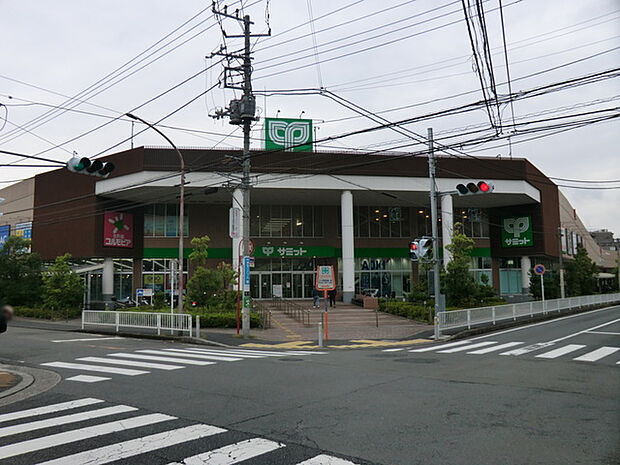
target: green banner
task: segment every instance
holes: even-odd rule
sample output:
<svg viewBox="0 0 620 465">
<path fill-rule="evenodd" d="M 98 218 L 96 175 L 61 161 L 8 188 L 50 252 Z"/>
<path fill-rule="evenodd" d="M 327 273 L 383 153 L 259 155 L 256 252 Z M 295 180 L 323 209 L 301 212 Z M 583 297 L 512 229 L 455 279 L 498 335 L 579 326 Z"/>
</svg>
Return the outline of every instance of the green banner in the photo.
<svg viewBox="0 0 620 465">
<path fill-rule="evenodd" d="M 269 150 L 292 151 L 296 152 L 303 151 L 313 151 L 313 133 L 312 120 L 308 119 L 265 118 L 265 149 Z"/>
<path fill-rule="evenodd" d="M 254 256 L 258 258 L 284 258 L 307 257 L 331 257 L 335 256 L 335 248 L 326 246 L 297 246 L 275 245 L 269 245 L 267 246 L 257 246 L 254 252 Z"/>
<path fill-rule="evenodd" d="M 502 247 L 508 248 L 517 247 L 529 247 L 533 246 L 533 232 L 531 216 L 525 216 L 519 217 L 502 218 L 502 228 L 501 233 Z"/>
</svg>

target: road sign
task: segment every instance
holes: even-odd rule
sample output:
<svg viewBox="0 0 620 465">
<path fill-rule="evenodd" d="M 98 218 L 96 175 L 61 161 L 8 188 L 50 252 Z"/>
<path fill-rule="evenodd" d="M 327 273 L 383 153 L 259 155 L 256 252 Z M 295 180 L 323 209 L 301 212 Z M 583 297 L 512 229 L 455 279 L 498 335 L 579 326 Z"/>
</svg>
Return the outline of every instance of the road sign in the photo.
<svg viewBox="0 0 620 465">
<path fill-rule="evenodd" d="M 316 282 L 316 289 L 325 291 L 334 290 L 336 287 L 336 285 L 334 273 L 334 269 L 332 265 L 320 265 L 317 267 Z"/>
<path fill-rule="evenodd" d="M 245 291 L 249 291 L 250 285 L 250 258 L 249 256 L 245 256 L 243 260 L 244 266 L 244 289 Z"/>
<path fill-rule="evenodd" d="M 153 289 L 149 288 L 146 288 L 142 289 L 136 289 L 136 296 L 139 297 L 149 297 L 153 296 Z"/>
<path fill-rule="evenodd" d="M 535 264 L 534 270 L 535 274 L 539 275 L 543 275 L 544 274 L 546 270 L 543 264 L 537 264 L 536 266 Z"/>
</svg>

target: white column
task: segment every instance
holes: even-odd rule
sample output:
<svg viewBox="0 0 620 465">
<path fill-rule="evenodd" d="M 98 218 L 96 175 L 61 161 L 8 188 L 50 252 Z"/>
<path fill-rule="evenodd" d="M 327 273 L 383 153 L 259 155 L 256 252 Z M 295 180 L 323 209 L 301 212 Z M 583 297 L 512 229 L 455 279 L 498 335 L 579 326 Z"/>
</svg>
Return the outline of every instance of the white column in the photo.
<svg viewBox="0 0 620 465">
<path fill-rule="evenodd" d="M 529 294 L 530 282 L 530 277 L 531 261 L 529 256 L 521 256 L 521 266 L 522 288 L 522 294 Z"/>
<path fill-rule="evenodd" d="M 102 283 L 102 293 L 104 301 L 109 301 L 114 295 L 114 265 L 112 257 L 106 257 L 103 262 Z"/>
<path fill-rule="evenodd" d="M 451 195 L 443 195 L 441 198 L 441 219 L 443 250 L 443 262 L 444 268 L 451 259 L 451 253 L 446 248 L 451 242 L 453 231 L 453 203 Z"/>
<path fill-rule="evenodd" d="M 239 260 L 239 256 L 240 244 L 242 241 L 241 235 L 237 238 L 232 238 L 232 265 L 235 272 L 238 270 Z M 241 189 L 235 189 L 233 192 L 233 196 L 232 207 L 242 209 L 243 201 L 243 194 Z M 243 215 L 240 215 L 240 226 L 239 230 L 243 232 Z M 237 279 L 241 279 L 240 275 Z"/>
<path fill-rule="evenodd" d="M 343 191 L 341 195 L 342 238 L 342 257 L 343 293 L 343 302 L 350 303 L 355 295 L 354 242 L 353 213 L 353 199 L 351 191 Z"/>
</svg>

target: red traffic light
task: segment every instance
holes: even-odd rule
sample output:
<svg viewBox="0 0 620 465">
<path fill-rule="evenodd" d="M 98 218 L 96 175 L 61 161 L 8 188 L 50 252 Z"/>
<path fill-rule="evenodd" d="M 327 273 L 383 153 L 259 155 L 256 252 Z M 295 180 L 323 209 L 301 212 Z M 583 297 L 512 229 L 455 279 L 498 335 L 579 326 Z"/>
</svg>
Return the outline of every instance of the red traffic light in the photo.
<svg viewBox="0 0 620 465">
<path fill-rule="evenodd" d="M 418 244 L 416 242 L 412 242 L 410 245 L 410 250 L 413 251 L 417 251 L 418 249 Z"/>
<path fill-rule="evenodd" d="M 490 189 L 490 187 L 486 182 L 482 181 L 478 183 L 478 189 L 482 192 L 488 192 Z"/>
</svg>

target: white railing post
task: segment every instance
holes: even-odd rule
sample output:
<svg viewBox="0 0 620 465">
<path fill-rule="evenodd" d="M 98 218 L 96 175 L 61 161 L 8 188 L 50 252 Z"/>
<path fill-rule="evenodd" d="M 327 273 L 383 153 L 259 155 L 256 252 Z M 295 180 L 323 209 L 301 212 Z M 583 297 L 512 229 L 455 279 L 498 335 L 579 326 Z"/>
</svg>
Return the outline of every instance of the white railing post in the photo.
<svg viewBox="0 0 620 465">
<path fill-rule="evenodd" d="M 513 321 L 516 321 L 516 304 L 512 304 L 512 311 Z"/>
<path fill-rule="evenodd" d="M 186 323 L 188 324 L 189 328 L 189 335 L 190 339 L 192 337 L 193 323 L 193 317 L 190 315 L 187 316 L 190 317 L 186 319 Z"/>
<path fill-rule="evenodd" d="M 115 323 L 116 333 L 120 332 L 119 331 L 119 313 L 117 312 L 115 312 Z"/>
<path fill-rule="evenodd" d="M 533 317 L 533 303 L 531 300 L 529 304 L 530 312 L 530 316 Z"/>
<path fill-rule="evenodd" d="M 161 315 L 159 312 L 157 315 L 157 334 L 160 335 L 161 335 Z"/>
<path fill-rule="evenodd" d="M 493 306 L 492 309 L 492 324 L 495 325 L 496 323 L 496 321 L 495 316 L 496 318 L 495 310 L 495 306 Z"/>
<path fill-rule="evenodd" d="M 470 309 L 467 309 L 467 323 L 468 329 L 471 329 L 471 313 Z"/>
<path fill-rule="evenodd" d="M 81 329 L 84 330 L 84 321 L 85 315 L 83 310 L 81 317 Z"/>
<path fill-rule="evenodd" d="M 200 315 L 196 315 L 196 337 L 199 338 L 200 338 Z"/>
</svg>

